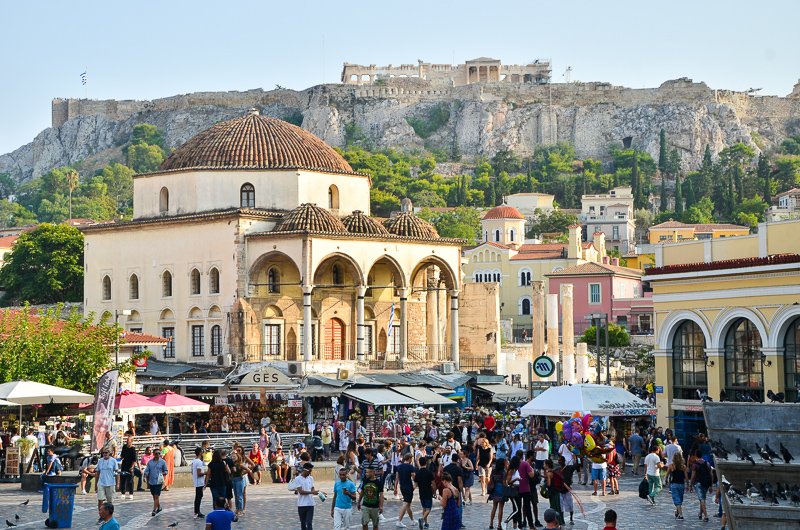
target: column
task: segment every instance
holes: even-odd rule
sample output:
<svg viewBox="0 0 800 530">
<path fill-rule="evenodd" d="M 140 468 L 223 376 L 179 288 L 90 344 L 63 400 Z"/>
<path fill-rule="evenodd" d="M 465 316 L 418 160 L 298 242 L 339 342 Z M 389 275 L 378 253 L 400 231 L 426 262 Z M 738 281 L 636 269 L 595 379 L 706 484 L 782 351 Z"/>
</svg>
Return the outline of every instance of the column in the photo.
<svg viewBox="0 0 800 530">
<path fill-rule="evenodd" d="M 561 284 L 560 289 L 561 308 L 562 366 L 563 382 L 569 384 L 575 383 L 575 354 L 574 331 L 574 322 L 573 313 L 574 309 L 573 284 Z"/>
<path fill-rule="evenodd" d="M 547 319 L 546 323 L 547 329 L 547 351 L 548 355 L 555 363 L 559 362 L 559 332 L 558 309 L 558 295 L 554 294 L 546 294 L 547 310 Z M 545 380 L 552 381 L 557 381 L 557 372 L 555 372 Z"/>
<path fill-rule="evenodd" d="M 357 339 L 356 348 L 357 360 L 359 363 L 364 362 L 365 341 L 364 332 L 364 300 L 366 291 L 366 287 L 362 285 L 357 287 L 357 320 L 356 327 Z"/>
<path fill-rule="evenodd" d="M 531 362 L 545 352 L 545 314 L 544 281 L 532 281 L 533 296 L 532 309 L 533 316 L 532 341 L 532 353 Z"/>
<path fill-rule="evenodd" d="M 761 351 L 764 356 L 763 365 L 763 373 L 764 399 L 767 404 L 771 401 L 766 397 L 767 390 L 771 390 L 776 393 L 781 392 L 786 392 L 784 358 L 784 348 L 766 347 L 762 347 Z"/>
<path fill-rule="evenodd" d="M 673 385 L 672 366 L 672 351 L 667 349 L 654 349 L 652 352 L 655 362 L 655 375 L 656 373 L 655 385 L 663 387 L 663 393 L 656 394 L 657 418 L 658 425 L 669 426 L 674 428 L 674 421 L 669 420 L 672 416 Z"/>
<path fill-rule="evenodd" d="M 407 333 L 407 299 L 408 289 L 404 288 L 400 290 L 400 358 L 401 366 L 406 363 L 408 354 Z"/>
<path fill-rule="evenodd" d="M 707 391 L 708 395 L 715 401 L 719 400 L 721 392 L 725 387 L 725 352 L 724 348 L 705 348 L 705 352 L 707 359 L 706 365 L 708 385 Z M 726 397 L 726 401 L 735 401 L 735 395 L 730 395 Z M 671 375 L 671 365 L 669 372 Z"/>
<path fill-rule="evenodd" d="M 309 285 L 304 285 L 303 290 L 303 361 L 312 361 L 312 352 L 313 330 L 311 306 L 311 300 L 313 287 Z"/>
<path fill-rule="evenodd" d="M 459 340 L 459 320 L 458 315 L 459 303 L 458 299 L 459 291 L 454 289 L 450 291 L 451 307 L 450 323 L 451 329 L 450 335 L 451 337 L 451 359 L 458 371 L 459 368 L 460 361 Z"/>
<path fill-rule="evenodd" d="M 576 379 L 579 384 L 587 380 L 590 382 L 594 381 L 594 377 L 590 372 L 588 350 L 587 343 L 581 342 L 577 344 L 575 357 L 576 365 Z"/>
</svg>

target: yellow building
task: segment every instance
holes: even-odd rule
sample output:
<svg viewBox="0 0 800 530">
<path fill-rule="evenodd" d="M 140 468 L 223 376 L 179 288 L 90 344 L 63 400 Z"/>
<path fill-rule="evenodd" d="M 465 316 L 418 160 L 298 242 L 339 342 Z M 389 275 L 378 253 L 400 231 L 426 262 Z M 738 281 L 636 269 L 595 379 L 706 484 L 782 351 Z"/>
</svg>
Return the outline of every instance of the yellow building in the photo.
<svg viewBox="0 0 800 530">
<path fill-rule="evenodd" d="M 749 227 L 731 224 L 688 224 L 672 220 L 649 227 L 649 244 L 698 239 L 712 239 L 748 235 L 750 231 Z"/>
<path fill-rule="evenodd" d="M 635 252 L 622 256 L 623 264 L 626 267 L 637 269 L 644 271 L 649 268 L 655 266 L 655 253 L 639 253 Z"/>
<path fill-rule="evenodd" d="M 599 232 L 594 234 L 591 242 L 582 242 L 581 226 L 576 224 L 569 228 L 568 243 L 545 244 L 524 242 L 525 217 L 515 208 L 508 205 L 500 205 L 488 211 L 481 221 L 484 242 L 463 252 L 464 260 L 462 267 L 465 283 L 483 283 L 492 282 L 500 284 L 500 319 L 512 321 L 515 338 L 521 338 L 523 330 L 527 330 L 527 337 L 531 337 L 532 319 L 532 281 L 544 281 L 545 292 L 549 292 L 547 275 L 563 269 L 588 262 L 601 262 L 606 253 L 604 234 Z"/>
<path fill-rule="evenodd" d="M 787 400 L 795 401 L 800 380 L 800 243 L 796 237 L 800 226 L 799 220 L 761 225 L 757 234 L 734 238 L 698 240 L 660 245 L 656 252 L 657 267 L 648 269 L 645 279 L 652 286 L 656 327 L 656 384 L 662 392 L 657 392 L 658 425 L 670 425 L 686 435 L 695 433 L 702 420 L 701 394 L 706 394 L 713 399 L 770 401 L 766 396 L 768 391 L 785 393 Z"/>
</svg>

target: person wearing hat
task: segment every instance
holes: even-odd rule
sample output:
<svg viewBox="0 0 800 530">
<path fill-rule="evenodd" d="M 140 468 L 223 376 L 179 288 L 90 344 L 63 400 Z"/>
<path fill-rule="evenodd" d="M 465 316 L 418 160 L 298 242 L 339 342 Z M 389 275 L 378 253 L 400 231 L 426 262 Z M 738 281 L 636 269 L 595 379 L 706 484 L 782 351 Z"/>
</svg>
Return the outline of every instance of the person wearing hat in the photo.
<svg viewBox="0 0 800 530">
<path fill-rule="evenodd" d="M 545 528 L 548 529 L 559 529 L 558 516 L 558 512 L 551 508 L 545 510 L 543 517 L 546 525 Z"/>
<path fill-rule="evenodd" d="M 313 496 L 319 494 L 314 485 L 314 478 L 310 475 L 314 467 L 312 463 L 308 462 L 303 464 L 301 474 L 295 478 L 297 501 L 298 513 L 301 525 L 301 530 L 312 530 L 312 526 L 314 513 L 314 501 Z"/>
</svg>

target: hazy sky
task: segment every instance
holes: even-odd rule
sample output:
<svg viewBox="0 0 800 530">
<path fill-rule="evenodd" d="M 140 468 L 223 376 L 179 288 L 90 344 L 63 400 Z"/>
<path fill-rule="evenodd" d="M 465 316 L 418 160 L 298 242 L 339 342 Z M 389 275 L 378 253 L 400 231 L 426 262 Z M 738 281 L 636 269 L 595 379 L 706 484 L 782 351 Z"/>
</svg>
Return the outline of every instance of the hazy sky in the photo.
<svg viewBox="0 0 800 530">
<path fill-rule="evenodd" d="M 269 89 L 278 84 L 299 90 L 322 82 L 338 82 L 343 61 L 365 64 L 414 63 L 419 59 L 440 63 L 460 62 L 477 56 L 493 56 L 507 64 L 524 63 L 537 58 L 552 58 L 554 81 L 560 82 L 567 66 L 572 66 L 572 80 L 601 81 L 638 88 L 657 86 L 666 80 L 686 76 L 715 88 L 742 90 L 762 88 L 762 94 L 787 95 L 800 76 L 800 1 L 705 0 L 619 1 L 606 0 L 506 1 L 441 0 L 385 2 L 377 1 L 178 1 L 16 1 L 2 4 L 3 29 L 0 33 L 0 153 L 8 152 L 29 141 L 50 123 L 50 102 L 53 97 L 85 97 L 79 74 L 88 69 L 88 98 L 149 99 L 198 91 Z"/>
</svg>

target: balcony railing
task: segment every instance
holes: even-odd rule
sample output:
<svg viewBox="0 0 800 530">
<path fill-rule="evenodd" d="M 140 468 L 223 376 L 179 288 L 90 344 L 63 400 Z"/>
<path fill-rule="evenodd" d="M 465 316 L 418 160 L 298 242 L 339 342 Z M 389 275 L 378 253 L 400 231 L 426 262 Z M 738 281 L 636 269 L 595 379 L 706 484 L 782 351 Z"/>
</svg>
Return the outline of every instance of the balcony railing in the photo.
<svg viewBox="0 0 800 530">
<path fill-rule="evenodd" d="M 283 360 L 290 361 L 303 361 L 303 345 L 295 343 L 282 344 L 271 344 L 258 343 L 245 345 L 242 361 L 254 362 Z M 424 365 L 434 365 L 451 360 L 450 347 L 446 344 L 409 344 L 406 364 Z M 356 344 L 314 344 L 312 348 L 312 359 L 330 361 L 357 361 Z M 365 351 L 365 359 L 371 367 L 382 368 L 400 368 L 400 356 L 398 352 Z"/>
</svg>

